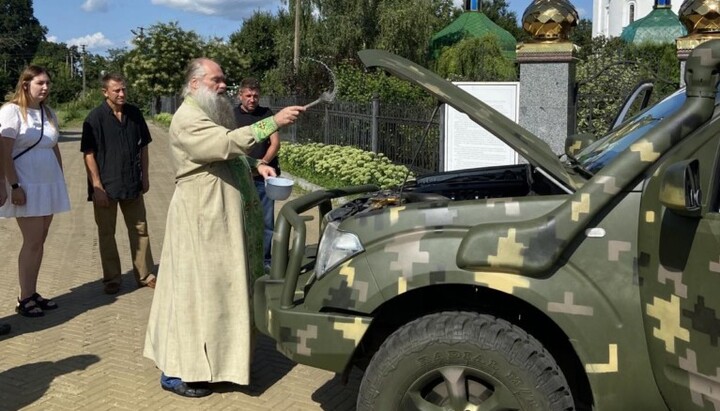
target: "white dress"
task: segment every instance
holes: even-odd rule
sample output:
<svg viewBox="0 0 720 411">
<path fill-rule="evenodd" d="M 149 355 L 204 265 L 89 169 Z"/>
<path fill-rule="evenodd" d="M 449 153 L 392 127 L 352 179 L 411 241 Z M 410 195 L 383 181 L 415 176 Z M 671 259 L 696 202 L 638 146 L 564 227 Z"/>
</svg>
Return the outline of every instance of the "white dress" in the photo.
<svg viewBox="0 0 720 411">
<path fill-rule="evenodd" d="M 53 149 L 58 143 L 59 131 L 49 117 L 45 114 L 43 136 L 40 142 L 20 157 L 14 161 L 15 170 L 20 184 L 26 195 L 26 204 L 18 206 L 12 204 L 10 198 L 0 209 L 0 216 L 5 218 L 20 217 L 46 216 L 70 210 L 70 204 L 63 173 L 58 162 Z M 13 157 L 34 144 L 40 137 L 40 131 L 41 113 L 39 109 L 27 109 L 27 118 L 23 122 L 21 109 L 15 104 L 9 103 L 0 107 L 0 136 L 15 139 L 12 156 Z M 9 198 L 11 193 L 10 185 L 5 181 Z"/>
</svg>

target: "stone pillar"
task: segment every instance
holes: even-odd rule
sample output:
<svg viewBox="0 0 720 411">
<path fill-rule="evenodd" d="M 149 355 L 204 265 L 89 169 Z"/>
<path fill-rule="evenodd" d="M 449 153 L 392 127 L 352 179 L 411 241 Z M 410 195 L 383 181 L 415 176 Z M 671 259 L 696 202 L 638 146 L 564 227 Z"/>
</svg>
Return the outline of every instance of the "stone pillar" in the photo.
<svg viewBox="0 0 720 411">
<path fill-rule="evenodd" d="M 556 42 L 554 43 L 530 43 L 519 46 L 517 52 L 517 60 L 520 65 L 520 93 L 519 124 L 549 144 L 553 152 L 563 154 L 567 136 L 575 133 L 577 116 L 575 100 L 576 66 L 575 52 L 576 48 L 571 42 Z"/>
</svg>

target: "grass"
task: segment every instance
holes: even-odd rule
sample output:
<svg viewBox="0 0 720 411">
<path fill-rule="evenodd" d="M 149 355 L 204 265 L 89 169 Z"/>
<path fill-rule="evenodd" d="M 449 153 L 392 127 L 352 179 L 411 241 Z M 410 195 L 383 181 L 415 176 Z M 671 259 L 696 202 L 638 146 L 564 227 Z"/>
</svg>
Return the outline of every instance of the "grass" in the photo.
<svg viewBox="0 0 720 411">
<path fill-rule="evenodd" d="M 104 99 L 104 97 L 100 90 L 92 90 L 84 96 L 72 101 L 60 104 L 55 108 L 59 123 L 60 129 L 76 128 L 80 128 L 84 120 L 92 109 L 100 104 Z"/>
<path fill-rule="evenodd" d="M 81 128 L 84 120 L 87 116 L 91 109 L 76 109 L 68 110 L 63 108 L 59 108 L 56 112 L 59 122 L 59 127 L 62 129 L 72 129 Z"/>
</svg>

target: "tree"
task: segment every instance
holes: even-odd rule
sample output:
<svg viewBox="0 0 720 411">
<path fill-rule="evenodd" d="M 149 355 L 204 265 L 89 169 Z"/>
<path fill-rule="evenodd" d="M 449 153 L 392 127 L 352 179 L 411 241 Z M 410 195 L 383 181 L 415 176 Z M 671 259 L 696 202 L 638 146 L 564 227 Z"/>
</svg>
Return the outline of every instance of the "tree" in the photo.
<svg viewBox="0 0 720 411">
<path fill-rule="evenodd" d="M 529 36 L 517 23 L 517 16 L 514 12 L 509 10 L 509 3 L 505 0 L 481 0 L 481 11 L 491 20 L 499 26 L 512 34 L 517 41 L 525 41 Z"/>
<path fill-rule="evenodd" d="M 228 88 L 234 85 L 238 85 L 240 81 L 251 73 L 251 59 L 238 48 L 229 43 L 223 42 L 221 38 L 212 38 L 203 45 L 203 55 L 214 60 L 221 66 L 225 75 Z"/>
<path fill-rule="evenodd" d="M 580 19 L 577 26 L 573 28 L 570 34 L 570 41 L 579 47 L 581 53 L 587 49 L 591 46 L 592 38 L 592 21 L 588 19 Z"/>
<path fill-rule="evenodd" d="M 653 43 L 645 43 L 639 45 L 631 44 L 627 44 L 624 50 L 625 58 L 639 62 L 638 69 L 638 81 L 645 79 L 649 79 L 653 81 L 655 86 L 654 92 L 655 100 L 656 101 L 677 90 L 680 85 L 680 65 L 677 56 L 677 49 L 674 43 L 657 44 Z"/>
<path fill-rule="evenodd" d="M 478 38 L 466 38 L 443 50 L 436 64 L 436 72 L 440 75 L 453 81 L 515 81 L 517 77 L 516 70 L 513 62 L 503 56 L 500 45 L 494 36 L 485 36 Z"/>
<path fill-rule="evenodd" d="M 609 39 L 600 36 L 593 39 L 585 49 L 581 51 L 581 58 L 577 66 L 578 100 L 578 132 L 600 135 L 606 132 L 628 94 L 641 80 L 651 80 L 655 86 L 650 103 L 652 104 L 679 87 L 679 64 L 677 60 L 675 45 L 671 43 L 661 45 L 647 44 L 635 45 L 626 43 L 620 38 Z"/>
<path fill-rule="evenodd" d="M 339 0 L 311 0 L 310 3 L 316 8 L 317 12 L 320 33 L 326 42 L 327 55 L 333 57 L 336 62 L 357 58 L 357 51 L 367 48 L 372 48 L 378 34 L 377 19 L 377 9 L 382 0 L 353 1 Z"/>
<path fill-rule="evenodd" d="M 127 48 L 112 48 L 107 50 L 106 65 L 106 72 L 119 73 L 123 73 L 125 64 L 129 53 Z"/>
<path fill-rule="evenodd" d="M 311 0 L 315 8 L 320 32 L 327 49 L 326 55 L 332 57 L 335 63 L 347 61 L 356 61 L 358 51 L 370 48 L 384 48 L 423 64 L 426 60 L 427 43 L 432 34 L 451 22 L 459 12 L 451 0 L 372 0 L 353 2 L 341 0 Z"/>
<path fill-rule="evenodd" d="M 427 64 L 429 41 L 432 35 L 450 23 L 454 13 L 453 1 L 447 0 L 411 0 L 407 1 L 393 0 L 385 0 L 378 8 L 377 14 L 379 19 L 378 24 L 379 31 L 375 46 L 399 55 L 422 65 Z"/>
<path fill-rule="evenodd" d="M 88 90 L 98 90 L 101 86 L 101 80 L 103 75 L 109 72 L 110 63 L 108 59 L 100 55 L 91 53 L 86 53 L 85 57 L 83 70 L 85 71 L 86 83 Z"/>
<path fill-rule="evenodd" d="M 296 71 L 293 63 L 294 45 L 294 7 L 290 7 L 293 13 L 282 10 L 278 13 L 273 36 L 275 44 L 274 51 L 276 66 L 262 73 L 263 85 L 263 94 L 294 94 L 300 96 L 312 96 L 316 95 L 329 86 L 328 72 L 321 66 L 310 59 L 320 60 L 331 66 L 337 65 L 338 57 L 331 54 L 333 49 L 325 35 L 323 24 L 314 16 L 312 6 L 307 2 L 302 2 L 300 21 L 301 19 L 300 41 L 301 45 L 299 70 Z"/>
<path fill-rule="evenodd" d="M 82 85 L 82 80 L 81 75 L 76 75 L 78 66 L 75 54 L 71 60 L 70 55 L 76 53 L 76 48 L 70 48 L 64 43 L 57 43 L 42 41 L 39 46 L 32 63 L 44 67 L 50 72 L 52 79 L 52 90 L 50 97 L 52 103 L 62 103 L 73 100 L 80 92 Z"/>
<path fill-rule="evenodd" d="M 423 89 L 380 70 L 374 70 L 367 72 L 353 65 L 343 63 L 336 71 L 338 86 L 339 100 L 369 103 L 375 94 L 385 103 L 403 105 L 419 103 L 424 104 L 430 104 L 433 100 Z"/>
<path fill-rule="evenodd" d="M 255 11 L 252 16 L 244 21 L 241 29 L 230 36 L 229 41 L 231 47 L 239 54 L 245 56 L 248 61 L 246 75 L 261 78 L 264 73 L 276 65 L 275 44 L 275 34 L 278 22 L 278 18 L 266 12 Z"/>
<path fill-rule="evenodd" d="M 175 95 L 180 92 L 184 82 L 184 72 L 188 62 L 192 59 L 200 56 L 202 48 L 202 42 L 199 36 L 193 31 L 186 31 L 180 28 L 177 22 L 159 23 L 152 26 L 133 39 L 134 49 L 129 52 L 123 68 L 135 99 L 141 103 L 153 100 L 156 110 L 159 112 L 160 96 Z"/>
<path fill-rule="evenodd" d="M 3 65 L 0 69 L 0 90 L 4 94 L 13 90 L 20 72 L 32 60 L 41 41 L 45 40 L 47 29 L 40 25 L 39 21 L 34 16 L 33 4 L 32 0 L 0 0 L 0 61 Z"/>
</svg>

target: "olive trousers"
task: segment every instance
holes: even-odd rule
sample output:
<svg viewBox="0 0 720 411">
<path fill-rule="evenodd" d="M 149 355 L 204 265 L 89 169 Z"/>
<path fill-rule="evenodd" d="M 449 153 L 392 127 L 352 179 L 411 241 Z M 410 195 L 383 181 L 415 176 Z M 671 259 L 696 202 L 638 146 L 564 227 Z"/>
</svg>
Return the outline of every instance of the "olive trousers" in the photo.
<svg viewBox="0 0 720 411">
<path fill-rule="evenodd" d="M 110 200 L 109 207 L 101 207 L 93 202 L 95 221 L 98 228 L 99 248 L 103 273 L 103 280 L 104 284 L 113 283 L 120 284 L 122 274 L 119 254 L 115 237 L 118 205 L 121 211 L 127 228 L 133 265 L 133 272 L 138 286 L 144 285 L 156 277 L 153 273 L 154 263 L 148 234 L 146 214 L 143 196 L 141 194 L 138 198 L 123 200 Z"/>
</svg>

